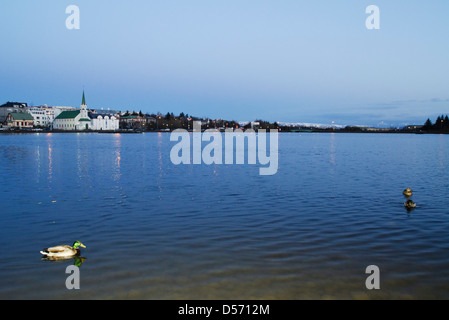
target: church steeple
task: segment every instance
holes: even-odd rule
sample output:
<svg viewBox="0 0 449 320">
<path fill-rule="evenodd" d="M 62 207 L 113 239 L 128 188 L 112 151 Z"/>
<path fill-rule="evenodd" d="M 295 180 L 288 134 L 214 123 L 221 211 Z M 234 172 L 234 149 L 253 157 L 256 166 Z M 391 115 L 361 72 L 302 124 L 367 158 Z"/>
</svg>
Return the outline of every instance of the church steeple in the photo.
<svg viewBox="0 0 449 320">
<path fill-rule="evenodd" d="M 81 105 L 86 105 L 85 98 L 84 89 L 83 91 L 82 101 Z"/>
<path fill-rule="evenodd" d="M 84 90 L 83 91 L 82 101 L 80 109 L 81 119 L 86 119 L 90 118 L 88 116 L 87 106 L 86 104 Z"/>
</svg>

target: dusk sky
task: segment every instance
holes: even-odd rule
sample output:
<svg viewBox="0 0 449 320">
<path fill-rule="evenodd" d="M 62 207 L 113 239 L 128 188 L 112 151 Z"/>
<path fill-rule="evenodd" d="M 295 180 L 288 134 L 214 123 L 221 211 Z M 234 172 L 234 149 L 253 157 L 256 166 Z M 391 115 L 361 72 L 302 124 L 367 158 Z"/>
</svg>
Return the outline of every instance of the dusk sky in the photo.
<svg viewBox="0 0 449 320">
<path fill-rule="evenodd" d="M 239 120 L 261 119 L 272 121 L 375 125 L 382 123 L 423 123 L 429 116 L 433 121 L 438 114 L 449 114 L 449 0 L 416 1 L 412 0 L 326 0 L 305 1 L 295 0 L 177 0 L 83 1 L 46 0 L 42 1 L 2 0 L 0 4 L 0 104 L 9 101 L 19 101 L 37 105 L 41 104 L 79 107 L 84 87 L 88 107 L 178 114 L 182 112 L 198 116 Z M 364 23 L 369 15 L 364 11 L 369 4 L 380 7 L 380 30 L 368 30 Z M 80 30 L 66 29 L 66 8 L 71 4 L 80 8 Z"/>
</svg>

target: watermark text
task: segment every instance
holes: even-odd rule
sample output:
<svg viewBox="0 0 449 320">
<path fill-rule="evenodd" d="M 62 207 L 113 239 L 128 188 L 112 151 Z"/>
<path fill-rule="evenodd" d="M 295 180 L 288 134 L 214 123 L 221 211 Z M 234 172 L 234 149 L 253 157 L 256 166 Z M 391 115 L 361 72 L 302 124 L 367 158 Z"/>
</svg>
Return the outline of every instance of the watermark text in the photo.
<svg viewBox="0 0 449 320">
<path fill-rule="evenodd" d="M 257 162 L 264 167 L 259 168 L 259 175 L 273 175 L 277 173 L 278 169 L 278 130 L 270 130 L 270 134 L 263 130 L 259 129 L 257 133 L 253 130 L 249 129 L 244 132 L 239 129 L 226 129 L 223 135 L 218 130 L 210 129 L 201 132 L 201 122 L 195 121 L 193 124 L 193 132 L 191 133 L 184 129 L 177 129 L 172 132 L 169 140 L 179 142 L 171 148 L 170 157 L 173 164 L 177 165 L 182 164 L 204 164 L 208 165 L 215 164 L 234 164 L 235 157 L 235 164 L 245 164 L 245 158 L 247 158 L 247 164 L 255 165 Z M 202 142 L 207 142 L 203 149 Z M 269 143 L 267 149 L 267 139 L 268 137 Z"/>
</svg>

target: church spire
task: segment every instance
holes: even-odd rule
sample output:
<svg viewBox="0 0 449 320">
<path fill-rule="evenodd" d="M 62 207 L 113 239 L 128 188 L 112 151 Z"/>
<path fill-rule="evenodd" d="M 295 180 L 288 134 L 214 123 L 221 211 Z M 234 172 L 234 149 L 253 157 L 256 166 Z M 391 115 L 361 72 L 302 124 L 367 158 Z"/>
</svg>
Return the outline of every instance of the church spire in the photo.
<svg viewBox="0 0 449 320">
<path fill-rule="evenodd" d="M 85 101 L 85 97 L 84 90 L 83 91 L 82 101 L 81 105 L 86 105 Z"/>
</svg>

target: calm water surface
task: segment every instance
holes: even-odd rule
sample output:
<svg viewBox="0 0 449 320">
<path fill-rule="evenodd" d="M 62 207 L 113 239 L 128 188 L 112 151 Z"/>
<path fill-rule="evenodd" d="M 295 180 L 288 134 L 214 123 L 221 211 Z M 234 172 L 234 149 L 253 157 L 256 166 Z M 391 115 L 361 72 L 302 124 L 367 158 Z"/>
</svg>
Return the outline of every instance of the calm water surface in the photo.
<svg viewBox="0 0 449 320">
<path fill-rule="evenodd" d="M 169 154 L 174 142 L 170 142 L 168 133 L 122 134 L 41 134 L 0 135 L 0 299 L 327 299 L 426 298 L 449 299 L 449 136 L 439 135 L 351 134 L 279 134 L 279 170 L 275 176 L 259 176 L 259 165 L 172 165 Z M 88 247 L 81 252 L 86 259 L 81 266 L 81 290 L 67 290 L 65 268 L 75 261 L 54 262 L 41 260 L 40 249 L 57 244 L 72 244 L 74 240 L 80 240 Z M 382 289 L 370 291 L 365 288 L 365 267 L 373 264 L 380 267 Z M 412 187 L 418 208 L 411 212 L 405 211 L 402 190 L 407 187 Z"/>
</svg>

